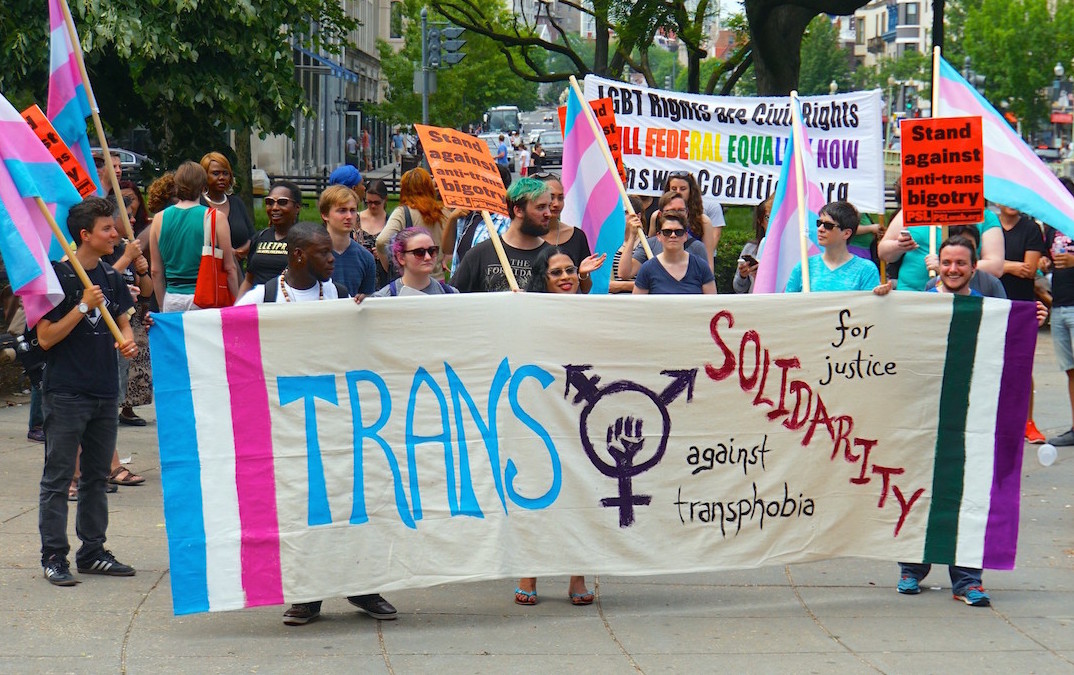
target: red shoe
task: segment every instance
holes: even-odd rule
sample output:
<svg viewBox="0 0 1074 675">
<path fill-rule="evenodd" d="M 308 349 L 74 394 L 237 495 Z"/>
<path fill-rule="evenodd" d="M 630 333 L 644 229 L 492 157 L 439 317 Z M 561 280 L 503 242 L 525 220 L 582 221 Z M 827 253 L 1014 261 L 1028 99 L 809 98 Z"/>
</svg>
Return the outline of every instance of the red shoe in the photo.
<svg viewBox="0 0 1074 675">
<path fill-rule="evenodd" d="M 1045 442 L 1045 437 L 1037 428 L 1033 420 L 1030 419 L 1026 424 L 1025 437 L 1026 442 L 1033 444 L 1041 444 Z"/>
</svg>

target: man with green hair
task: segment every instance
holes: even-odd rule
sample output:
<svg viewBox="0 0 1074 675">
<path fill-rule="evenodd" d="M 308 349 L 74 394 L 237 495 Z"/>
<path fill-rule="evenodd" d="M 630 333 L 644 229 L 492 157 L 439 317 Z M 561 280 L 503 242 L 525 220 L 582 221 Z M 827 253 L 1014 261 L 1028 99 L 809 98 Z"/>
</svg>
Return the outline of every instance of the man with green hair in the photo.
<svg viewBox="0 0 1074 675">
<path fill-rule="evenodd" d="M 511 184 L 507 192 L 507 204 L 512 223 L 501 237 L 506 256 L 520 288 L 525 288 L 531 276 L 532 263 L 543 248 L 549 245 L 541 238 L 549 232 L 551 195 L 545 182 L 531 178 L 523 178 Z M 493 292 L 510 290 L 502 265 L 490 239 L 473 247 L 464 255 L 450 281 L 462 292 Z"/>
</svg>

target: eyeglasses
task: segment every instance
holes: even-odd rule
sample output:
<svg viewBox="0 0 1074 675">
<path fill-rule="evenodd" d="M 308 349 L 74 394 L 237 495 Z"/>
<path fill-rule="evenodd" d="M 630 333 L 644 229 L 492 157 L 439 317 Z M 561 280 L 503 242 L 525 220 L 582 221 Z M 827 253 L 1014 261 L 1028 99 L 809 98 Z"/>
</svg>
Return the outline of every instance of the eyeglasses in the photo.
<svg viewBox="0 0 1074 675">
<path fill-rule="evenodd" d="M 687 178 L 691 176 L 691 172 L 682 170 L 677 171 L 669 172 L 668 177 L 671 178 Z"/>
<path fill-rule="evenodd" d="M 550 180 L 554 180 L 558 181 L 561 180 L 559 175 L 552 172 L 541 171 L 537 172 L 528 174 L 530 178 L 531 177 L 541 181 Z"/>
<path fill-rule="evenodd" d="M 687 231 L 683 228 L 663 228 L 659 230 L 660 234 L 666 238 L 670 238 L 685 237 Z"/>
<path fill-rule="evenodd" d="M 557 278 L 564 275 L 571 276 L 576 275 L 578 271 L 577 267 L 572 265 L 564 268 L 550 268 L 547 272 L 547 276 L 553 278 Z"/>
<path fill-rule="evenodd" d="M 373 200 L 366 198 L 366 205 L 375 207 L 376 206 L 380 206 L 384 204 L 384 200 Z"/>
<path fill-rule="evenodd" d="M 417 259 L 423 259 L 427 257 L 434 258 L 439 254 L 440 248 L 438 245 L 425 248 L 421 247 L 407 250 L 404 252 L 413 254 Z"/>
<path fill-rule="evenodd" d="M 277 205 L 281 207 L 286 207 L 291 204 L 293 200 L 289 198 L 276 198 L 266 197 L 264 200 L 265 205 L 268 207 L 272 207 Z"/>
<path fill-rule="evenodd" d="M 124 204 L 126 207 L 130 207 L 132 205 L 133 201 L 133 197 L 128 196 L 124 196 L 123 199 Z"/>
</svg>

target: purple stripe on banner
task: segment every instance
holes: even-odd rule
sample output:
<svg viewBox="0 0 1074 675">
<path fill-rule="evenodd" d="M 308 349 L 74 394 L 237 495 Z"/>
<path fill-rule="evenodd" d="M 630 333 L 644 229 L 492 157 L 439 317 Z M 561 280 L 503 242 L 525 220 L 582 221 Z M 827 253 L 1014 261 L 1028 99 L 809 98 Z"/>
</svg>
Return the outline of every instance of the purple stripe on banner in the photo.
<svg viewBox="0 0 1074 675">
<path fill-rule="evenodd" d="M 1021 468 L 1024 451 L 1024 438 L 1031 387 L 1031 377 L 1037 333 L 1036 303 L 1016 301 L 1012 303 L 1008 319 L 1004 358 L 995 429 L 994 467 L 988 520 L 984 543 L 983 566 L 990 569 L 1013 569 L 1015 565 L 1019 517 Z"/>
<path fill-rule="evenodd" d="M 283 603 L 281 562 L 272 437 L 267 390 L 260 349 L 258 306 L 231 307 L 221 311 L 222 334 L 231 404 L 233 427 L 242 432 L 234 434 L 236 483 L 241 531 L 240 553 L 242 570 L 242 582 L 248 607 Z"/>
</svg>

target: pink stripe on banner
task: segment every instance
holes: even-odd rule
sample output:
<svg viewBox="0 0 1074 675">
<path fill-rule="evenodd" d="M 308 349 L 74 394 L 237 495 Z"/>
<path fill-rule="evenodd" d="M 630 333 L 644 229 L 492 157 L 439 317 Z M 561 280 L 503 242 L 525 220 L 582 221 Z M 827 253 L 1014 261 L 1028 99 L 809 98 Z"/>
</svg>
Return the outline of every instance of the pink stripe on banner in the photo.
<svg viewBox="0 0 1074 675">
<path fill-rule="evenodd" d="M 15 121 L 0 117 L 0 147 L 5 160 L 16 159 L 24 164 L 33 163 L 41 163 L 47 165 L 54 165 L 56 161 L 42 143 L 29 129 L 28 125 L 22 117 L 18 117 Z M 0 106 L 0 114 L 2 116 L 5 106 Z"/>
<path fill-rule="evenodd" d="M 69 59 L 51 74 L 46 109 L 50 115 L 55 116 L 66 105 L 77 96 L 76 92 L 78 87 L 82 86 L 81 75 L 73 56 L 69 55 Z"/>
<path fill-rule="evenodd" d="M 605 171 L 598 182 L 589 195 L 583 220 L 580 224 L 590 243 L 591 247 L 595 246 L 600 230 L 612 212 L 619 207 L 619 192 L 614 178 L 610 172 Z"/>
<path fill-rule="evenodd" d="M 594 141 L 592 133 L 585 134 L 584 139 L 582 134 L 576 133 L 565 136 L 563 157 L 583 157 L 585 152 Z M 582 168 L 579 163 L 570 163 L 564 162 L 562 169 L 561 177 L 565 193 L 571 190 L 575 183 Z M 575 148 L 568 152 L 568 146 Z M 576 121 L 576 126 L 584 120 Z"/>
<path fill-rule="evenodd" d="M 234 436 L 236 468 L 235 473 L 241 531 L 240 555 L 242 570 L 242 583 L 246 596 L 246 607 L 283 603 L 280 543 L 277 511 L 273 448 L 267 389 L 260 350 L 258 306 L 251 305 L 225 309 L 221 312 L 222 334 L 231 404 L 232 423 L 235 429 L 242 431 Z"/>
<path fill-rule="evenodd" d="M 60 3 L 64 0 L 49 0 L 50 31 L 54 30 L 65 23 L 63 11 Z"/>
</svg>

